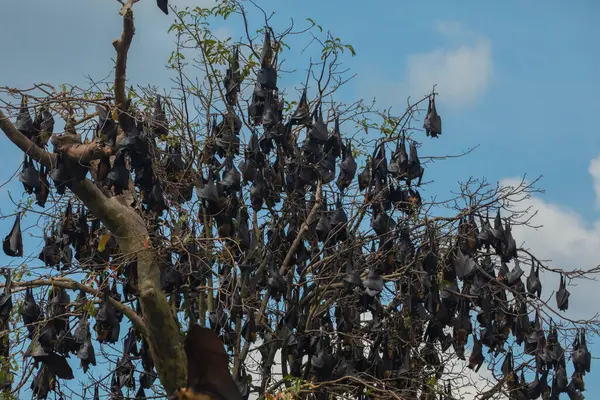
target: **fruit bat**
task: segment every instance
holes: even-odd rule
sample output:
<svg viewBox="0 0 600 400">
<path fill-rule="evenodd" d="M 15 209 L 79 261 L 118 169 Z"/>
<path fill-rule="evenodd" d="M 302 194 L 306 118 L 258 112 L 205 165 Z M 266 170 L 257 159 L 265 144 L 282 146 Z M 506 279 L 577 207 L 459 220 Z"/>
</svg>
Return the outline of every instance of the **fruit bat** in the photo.
<svg viewBox="0 0 600 400">
<path fill-rule="evenodd" d="M 478 373 L 478 371 L 485 360 L 485 356 L 483 354 L 483 349 L 481 339 L 480 341 L 474 333 L 473 338 L 473 346 L 472 351 L 469 357 L 468 367 Z"/>
<path fill-rule="evenodd" d="M 384 183 L 387 182 L 387 176 L 388 172 L 387 161 L 385 151 L 385 146 L 382 144 L 380 144 L 376 155 L 373 160 L 372 167 L 372 176 L 378 178 L 380 182 Z"/>
<path fill-rule="evenodd" d="M 397 179 L 403 179 L 407 177 L 409 170 L 409 160 L 408 155 L 406 149 L 405 138 L 404 134 L 403 134 L 393 154 L 392 153 L 391 161 L 388 166 L 388 172 Z"/>
<path fill-rule="evenodd" d="M 116 382 L 119 388 L 127 387 L 131 389 L 135 388 L 135 382 L 133 377 L 134 367 L 129 356 L 126 353 L 122 358 L 117 360 L 116 367 L 114 374 L 116 378 Z"/>
<path fill-rule="evenodd" d="M 505 357 L 501 367 L 501 371 L 504 376 L 506 377 L 507 381 L 510 381 L 509 375 L 514 375 L 514 366 L 512 350 L 508 350 Z M 515 378 L 514 376 L 513 379 Z"/>
<path fill-rule="evenodd" d="M 255 342 L 257 338 L 257 331 L 255 323 L 255 318 L 253 314 L 250 314 L 247 318 L 243 325 L 241 333 L 243 338 L 251 343 Z"/>
<path fill-rule="evenodd" d="M 32 392 L 34 398 L 41 399 L 45 399 L 50 391 L 54 391 L 56 382 L 55 380 L 55 376 L 46 365 L 42 365 L 38 371 L 31 384 L 31 388 Z"/>
<path fill-rule="evenodd" d="M 349 292 L 353 292 L 356 287 L 362 289 L 363 287 L 362 281 L 359 274 L 359 271 L 353 267 L 351 259 L 347 262 L 346 271 L 345 275 L 343 279 L 344 283 L 344 289 Z"/>
<path fill-rule="evenodd" d="M 226 73 L 224 80 L 224 84 L 226 91 L 226 99 L 227 103 L 231 106 L 235 105 L 237 101 L 237 95 L 240 90 L 240 85 L 242 80 L 240 71 L 239 58 L 239 48 L 240 47 L 236 46 L 231 53 L 229 59 L 229 66 Z"/>
<path fill-rule="evenodd" d="M 514 258 L 518 257 L 516 243 L 512 235 L 511 230 L 510 221 L 506 220 L 505 226 L 504 233 L 505 240 L 502 246 L 502 250 L 501 259 L 506 262 L 510 261 L 513 257 Z"/>
<path fill-rule="evenodd" d="M 5 272 L 5 276 L 6 280 L 3 293 L 0 297 L 0 326 L 6 327 L 11 312 L 13 307 L 12 296 L 10 288 L 11 282 L 10 274 L 10 270 Z"/>
<path fill-rule="evenodd" d="M 388 215 L 384 212 L 378 212 L 372 220 L 371 226 L 375 232 L 377 236 L 381 236 L 389 233 L 395 229 L 397 225 L 393 218 Z"/>
<path fill-rule="evenodd" d="M 317 236 L 320 242 L 325 242 L 327 239 L 331 231 L 331 227 L 330 220 L 325 214 L 326 213 L 322 213 L 321 216 L 318 221 L 315 229 L 316 231 Z"/>
<path fill-rule="evenodd" d="M 380 274 L 376 271 L 371 269 L 367 274 L 367 278 L 362 281 L 362 283 L 365 289 L 367 295 L 374 297 L 378 295 L 382 292 L 384 284 L 383 279 Z"/>
<path fill-rule="evenodd" d="M 454 342 L 459 345 L 464 345 L 467 341 L 468 336 L 472 333 L 472 326 L 469 314 L 469 301 L 463 298 L 458 302 L 460 303 L 458 315 L 454 318 L 453 327 L 453 334 Z"/>
<path fill-rule="evenodd" d="M 33 121 L 27 106 L 28 102 L 27 97 L 23 96 L 21 102 L 20 110 L 15 123 L 15 127 L 24 135 L 30 139 L 32 139 L 33 131 Z"/>
<path fill-rule="evenodd" d="M 135 357 L 140 355 L 137 348 L 137 332 L 134 327 L 130 327 L 126 336 L 123 341 L 123 354 L 129 355 Z"/>
<path fill-rule="evenodd" d="M 102 301 L 96 315 L 96 323 L 93 329 L 96 331 L 98 340 L 101 343 L 107 342 L 111 343 L 115 343 L 118 341 L 119 323 L 116 310 L 109 300 L 109 291 L 105 289 Z"/>
<path fill-rule="evenodd" d="M 32 324 L 38 321 L 42 314 L 41 309 L 36 302 L 31 288 L 27 288 L 22 306 L 20 312 L 24 324 L 28 325 L 28 329 L 31 337 L 35 327 L 30 324 Z"/>
<path fill-rule="evenodd" d="M 135 400 L 146 400 L 147 397 L 146 396 L 144 389 L 144 387 L 140 385 L 140 386 L 135 396 Z"/>
<path fill-rule="evenodd" d="M 500 213 L 500 209 L 498 209 L 496 216 L 494 220 L 494 226 L 491 230 L 491 232 L 494 237 L 494 245 L 497 254 L 502 254 L 501 249 L 502 244 L 506 243 L 506 239 L 504 230 Z"/>
<path fill-rule="evenodd" d="M 324 146 L 324 150 L 325 154 L 329 154 L 333 155 L 334 160 L 342 155 L 342 149 L 343 145 L 341 135 L 339 123 L 339 117 L 336 115 L 334 119 L 334 129 L 329 136 Z"/>
<path fill-rule="evenodd" d="M 486 215 L 485 221 L 481 215 L 479 215 L 481 229 L 477 236 L 479 242 L 482 246 L 486 246 L 488 250 L 490 246 L 494 244 L 494 236 L 491 225 L 489 221 L 489 216 Z"/>
<path fill-rule="evenodd" d="M 162 105 L 161 97 L 157 96 L 154 104 L 154 108 L 152 122 L 152 129 L 154 135 L 160 137 L 168 135 L 168 125 L 166 116 L 165 111 Z M 164 2 L 165 5 L 168 0 L 157 0 Z"/>
<path fill-rule="evenodd" d="M 565 312 L 568 308 L 569 298 L 570 294 L 566 287 L 566 278 L 561 273 L 559 290 L 556 293 L 556 300 L 558 309 Z"/>
<path fill-rule="evenodd" d="M 92 342 L 91 337 L 89 326 L 89 322 L 87 320 L 87 316 L 82 316 L 78 325 L 75 335 L 76 340 L 80 345 L 77 355 L 81 362 L 81 366 L 84 372 L 88 373 L 89 365 L 96 365 L 96 361 L 95 352 Z"/>
<path fill-rule="evenodd" d="M 333 213 L 331 220 L 331 224 L 333 228 L 334 233 L 336 233 L 336 238 L 343 241 L 347 239 L 347 229 L 346 225 L 348 221 L 348 219 L 342 204 L 339 198 L 336 204 L 336 209 Z"/>
<path fill-rule="evenodd" d="M 322 157 L 317 168 L 317 172 L 321 178 L 323 184 L 327 184 L 331 182 L 335 177 L 335 157 L 330 153 Z"/>
<path fill-rule="evenodd" d="M 301 97 L 296 109 L 291 117 L 290 122 L 293 125 L 300 125 L 309 126 L 311 122 L 309 105 L 307 99 L 307 92 L 305 87 L 302 93 Z"/>
<path fill-rule="evenodd" d="M 420 161 L 418 157 L 417 148 L 415 142 L 410 143 L 410 153 L 408 163 L 407 185 L 410 185 L 412 180 L 418 178 L 417 186 L 420 186 L 424 171 L 424 169 L 421 165 Z"/>
<path fill-rule="evenodd" d="M 273 48 L 271 42 L 270 31 L 268 27 L 265 27 L 263 46 L 262 48 L 260 60 L 262 67 L 267 67 L 272 66 L 273 58 Z"/>
<path fill-rule="evenodd" d="M 235 167 L 233 163 L 233 157 L 228 157 L 225 162 L 223 175 L 223 179 L 218 184 L 223 187 L 225 192 L 228 193 L 239 191 L 241 187 L 241 177 L 239 171 Z"/>
<path fill-rule="evenodd" d="M 153 181 L 152 188 L 149 194 L 145 194 L 143 198 L 143 203 L 147 205 L 150 210 L 160 215 L 166 207 L 163 193 L 162 188 L 158 180 L 154 179 Z"/>
<path fill-rule="evenodd" d="M 168 15 L 169 12 L 168 7 L 168 0 L 157 0 L 157 5 L 160 9 L 162 11 L 166 14 Z"/>
<path fill-rule="evenodd" d="M 286 282 L 279 270 L 275 265 L 271 264 L 268 269 L 268 274 L 267 283 L 269 288 L 269 292 L 270 296 L 278 302 L 287 295 L 287 287 Z"/>
<path fill-rule="evenodd" d="M 116 195 L 122 194 L 124 190 L 128 190 L 129 186 L 130 173 L 126 166 L 125 159 L 125 153 L 120 151 L 115 158 L 113 166 L 107 176 L 106 181 L 107 179 L 108 188 L 110 189 L 114 187 L 114 191 Z"/>
<path fill-rule="evenodd" d="M 340 165 L 340 173 L 336 182 L 336 183 L 341 192 L 342 191 L 349 187 L 356 174 L 357 168 L 357 164 L 355 160 L 353 155 L 351 146 L 349 141 L 342 149 L 342 161 Z"/>
<path fill-rule="evenodd" d="M 264 112 L 265 101 L 266 94 L 259 82 L 256 82 L 254 90 L 252 97 L 252 101 L 248 109 L 249 118 L 251 123 L 255 125 L 260 125 L 262 120 L 262 116 Z"/>
<path fill-rule="evenodd" d="M 527 398 L 532 399 L 538 399 L 541 395 L 544 389 L 547 384 L 547 378 L 548 372 L 545 372 L 542 376 L 541 380 L 539 374 L 536 370 L 536 372 L 534 380 L 530 382 L 526 385 L 525 390 L 527 394 Z"/>
<path fill-rule="evenodd" d="M 70 302 L 70 297 L 64 289 L 58 287 L 54 287 L 51 292 L 51 298 L 48 304 L 49 309 L 48 316 L 52 321 L 57 332 L 58 335 L 66 331 L 68 327 L 68 319 L 69 318 L 65 317 L 66 311 L 66 307 Z"/>
<path fill-rule="evenodd" d="M 166 172 L 172 180 L 178 175 L 178 174 L 184 170 L 185 166 L 182 157 L 180 148 L 178 150 L 169 145 L 167 154 L 163 161 L 163 166 Z"/>
<path fill-rule="evenodd" d="M 535 294 L 539 298 L 542 292 L 542 286 L 541 282 L 539 278 L 539 262 L 536 269 L 535 262 L 532 257 L 530 273 L 526 280 L 527 290 L 530 294 Z"/>
<path fill-rule="evenodd" d="M 223 344 L 212 330 L 193 325 L 187 333 L 185 343 L 185 349 L 188 365 L 188 387 L 179 389 L 177 394 L 179 399 L 199 399 L 208 397 L 226 400 L 241 400 L 242 398 L 237 386 L 228 369 L 228 356 L 224 348 Z"/>
<path fill-rule="evenodd" d="M 436 138 L 442 133 L 441 119 L 437 112 L 435 102 L 435 95 L 429 97 L 428 111 L 425 117 L 423 127 L 426 131 L 426 135 Z"/>
<path fill-rule="evenodd" d="M 260 173 L 256 177 L 255 181 L 250 190 L 250 195 L 251 205 L 253 210 L 257 212 L 261 210 L 264 203 L 264 200 L 266 189 L 263 179 Z"/>
<path fill-rule="evenodd" d="M 570 400 L 584 400 L 585 398 L 582 393 L 579 392 L 573 385 L 569 384 L 565 390 Z"/>
<path fill-rule="evenodd" d="M 56 242 L 53 231 L 51 235 L 48 236 L 46 232 L 44 232 L 44 239 L 45 243 L 43 248 L 38 258 L 44 262 L 45 266 L 50 267 L 57 267 L 60 261 L 61 255 L 59 246 Z"/>
<path fill-rule="evenodd" d="M 38 188 L 34 190 L 36 198 L 36 204 L 40 206 L 40 207 L 44 207 L 48 197 L 50 189 L 49 183 L 47 179 L 47 168 L 42 165 L 39 172 L 39 178 L 40 184 Z"/>
<path fill-rule="evenodd" d="M 323 119 L 322 115 L 321 106 L 319 105 L 315 110 L 314 115 L 313 113 L 314 120 L 308 132 L 307 136 L 312 139 L 314 139 L 316 143 L 324 143 L 328 140 L 328 136 L 327 127 Z"/>
<path fill-rule="evenodd" d="M 359 174 L 357 178 L 359 186 L 359 190 L 362 191 L 368 187 L 370 185 L 371 181 L 371 161 L 368 159 L 365 167 L 363 171 Z"/>
<path fill-rule="evenodd" d="M 57 162 L 55 168 L 49 171 L 49 176 L 53 181 L 59 195 L 64 195 L 65 189 L 69 183 L 72 179 L 72 175 L 71 175 L 62 155 L 62 153 L 58 153 L 56 158 Z"/>
<path fill-rule="evenodd" d="M 25 155 L 22 170 L 19 174 L 18 180 L 23 184 L 25 190 L 28 194 L 32 194 L 35 191 L 39 191 L 41 183 L 38 171 L 35 168 L 31 159 Z"/>
<path fill-rule="evenodd" d="M 74 378 L 73 372 L 65 357 L 59 355 L 51 351 L 46 351 L 41 344 L 37 340 L 33 340 L 25 353 L 25 357 L 32 357 L 37 363 L 40 362 L 50 370 L 53 375 L 55 375 L 59 378 L 69 380 Z"/>
<path fill-rule="evenodd" d="M 265 129 L 266 136 L 264 136 L 270 140 L 271 136 L 269 135 L 269 131 L 271 130 L 280 122 L 278 118 L 278 114 L 274 104 L 272 104 L 272 99 L 266 99 L 262 117 L 262 123 Z M 268 154 L 269 150 L 264 152 Z M 271 147 L 273 142 L 270 142 Z"/>
<path fill-rule="evenodd" d="M 53 117 L 46 107 L 41 107 L 39 111 L 36 115 L 33 123 L 34 141 L 39 147 L 44 147 L 47 143 L 51 136 L 53 132 L 55 122 Z"/>
<path fill-rule="evenodd" d="M 314 355 L 310 359 L 311 368 L 311 372 L 316 376 L 319 381 L 327 381 L 331 379 L 331 374 L 333 370 L 335 361 L 332 355 L 330 350 L 324 340 L 319 340 L 316 344 L 316 350 Z"/>
<path fill-rule="evenodd" d="M 6 255 L 12 257 L 23 257 L 23 243 L 20 223 L 21 219 L 21 212 L 16 215 L 15 221 L 11 230 L 9 234 L 4 238 L 3 243 L 3 250 Z"/>
<path fill-rule="evenodd" d="M 582 373 L 576 371 L 571 375 L 571 380 L 567 388 L 567 392 L 569 390 L 581 391 L 585 391 L 585 382 L 584 382 Z"/>
<path fill-rule="evenodd" d="M 533 323 L 531 323 L 530 329 L 528 334 L 525 339 L 524 352 L 529 355 L 535 355 L 538 345 L 541 340 L 539 339 L 546 340 L 543 336 L 543 332 L 540 325 L 539 319 L 539 315 L 536 311 L 536 315 Z"/>
<path fill-rule="evenodd" d="M 520 267 L 520 264 L 517 258 L 514 261 L 515 267 L 508 273 L 507 278 L 507 282 L 510 287 L 519 281 L 524 272 Z"/>
<path fill-rule="evenodd" d="M 590 372 L 591 362 L 591 354 L 588 349 L 585 336 L 585 331 L 583 328 L 580 332 L 579 330 L 573 344 L 573 351 L 571 355 L 574 367 L 576 373 L 583 375 L 587 372 Z"/>
<path fill-rule="evenodd" d="M 560 393 L 566 390 L 568 384 L 568 380 L 565 366 L 561 363 L 560 362 L 555 372 L 556 382 L 556 387 Z"/>
<path fill-rule="evenodd" d="M 453 266 L 457 277 L 462 280 L 467 279 L 473 276 L 477 269 L 477 265 L 475 261 L 470 256 L 466 255 L 461 251 L 460 247 L 456 247 L 455 254 L 453 261 Z"/>
</svg>

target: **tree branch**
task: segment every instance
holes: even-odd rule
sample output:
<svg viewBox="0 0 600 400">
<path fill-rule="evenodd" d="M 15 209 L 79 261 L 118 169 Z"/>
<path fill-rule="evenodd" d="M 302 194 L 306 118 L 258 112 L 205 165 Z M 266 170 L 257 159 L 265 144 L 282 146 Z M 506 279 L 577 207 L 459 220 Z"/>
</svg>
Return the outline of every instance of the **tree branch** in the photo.
<svg viewBox="0 0 600 400">
<path fill-rule="evenodd" d="M 67 154 L 71 158 L 77 161 L 83 165 L 90 165 L 91 162 L 98 159 L 110 157 L 113 153 L 112 148 L 103 146 L 98 142 L 94 142 L 85 144 L 60 144 L 59 136 L 52 136 L 51 142 L 55 147 L 60 149 L 63 154 Z"/>
<path fill-rule="evenodd" d="M 126 72 L 127 58 L 128 52 L 133 36 L 135 32 L 133 18 L 133 12 L 131 8 L 132 2 L 130 1 L 124 8 L 122 11 L 124 13 L 123 20 L 123 30 L 120 39 L 114 41 L 113 46 L 117 52 L 115 68 L 115 74 L 114 89 L 116 104 L 121 111 L 126 99 L 125 92 Z"/>
<path fill-rule="evenodd" d="M 94 289 L 67 278 L 56 278 L 52 279 L 40 279 L 31 281 L 19 282 L 11 282 L 11 288 L 30 288 L 44 286 L 56 286 L 64 289 L 81 290 L 96 297 L 100 298 L 104 295 L 101 291 Z M 119 311 L 125 315 L 142 335 L 147 336 L 147 331 L 143 320 L 134 310 L 111 297 L 109 297 L 110 303 Z"/>
<path fill-rule="evenodd" d="M 293 257 L 294 253 L 297 249 L 300 244 L 303 240 L 303 235 L 309 228 L 316 216 L 321 206 L 322 185 L 319 181 L 317 188 L 315 196 L 315 203 L 312 208 L 307 218 L 301 226 L 297 235 L 288 251 L 280 269 L 280 273 L 282 276 L 286 274 L 286 270 Z"/>
</svg>

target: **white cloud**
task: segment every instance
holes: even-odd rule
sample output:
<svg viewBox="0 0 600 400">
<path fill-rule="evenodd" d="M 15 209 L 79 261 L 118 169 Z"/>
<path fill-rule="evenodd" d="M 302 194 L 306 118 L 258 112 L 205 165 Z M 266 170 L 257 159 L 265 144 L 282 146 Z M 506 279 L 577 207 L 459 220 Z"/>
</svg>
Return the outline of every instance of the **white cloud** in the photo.
<svg viewBox="0 0 600 400">
<path fill-rule="evenodd" d="M 598 157 L 592 160 L 588 170 L 594 181 L 594 188 L 596 196 L 596 206 L 600 208 L 600 155 Z"/>
<path fill-rule="evenodd" d="M 440 92 L 440 102 L 444 102 L 446 107 L 463 108 L 474 104 L 483 94 L 489 85 L 493 71 L 493 65 L 491 43 L 488 39 L 465 29 L 457 22 L 441 22 L 436 25 L 437 31 L 455 43 L 450 47 L 441 47 L 428 52 L 408 55 L 406 62 L 406 75 L 404 85 L 410 94 L 418 96 L 430 92 L 434 84 L 437 84 L 436 91 Z"/>
<path fill-rule="evenodd" d="M 433 27 L 439 34 L 444 44 L 423 52 L 407 54 L 404 59 L 404 64 L 401 75 L 391 78 L 383 73 L 373 73 L 374 66 L 369 64 L 369 80 L 359 80 L 359 92 L 368 97 L 374 96 L 380 105 L 387 107 L 391 105 L 395 107 L 399 105 L 403 109 L 407 97 L 418 98 L 429 94 L 435 84 L 439 95 L 438 102 L 444 110 L 458 110 L 468 108 L 477 102 L 486 91 L 492 79 L 493 67 L 492 44 L 487 37 L 467 29 L 458 22 L 452 21 L 436 22 Z"/>
<path fill-rule="evenodd" d="M 435 25 L 436 30 L 437 30 L 442 34 L 447 36 L 456 35 L 461 32 L 465 32 L 464 27 L 459 22 L 455 21 L 438 21 Z"/>
</svg>

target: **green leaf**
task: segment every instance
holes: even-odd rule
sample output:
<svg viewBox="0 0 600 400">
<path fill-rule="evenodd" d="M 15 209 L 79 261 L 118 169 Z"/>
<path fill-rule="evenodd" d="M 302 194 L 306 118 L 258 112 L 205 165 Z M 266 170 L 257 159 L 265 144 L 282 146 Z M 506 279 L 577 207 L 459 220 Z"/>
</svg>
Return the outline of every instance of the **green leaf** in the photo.
<svg viewBox="0 0 600 400">
<path fill-rule="evenodd" d="M 347 45 L 343 45 L 348 49 L 349 49 L 352 55 L 352 56 L 356 56 L 356 54 L 355 50 L 353 46 L 349 44 L 345 44 Z"/>
</svg>

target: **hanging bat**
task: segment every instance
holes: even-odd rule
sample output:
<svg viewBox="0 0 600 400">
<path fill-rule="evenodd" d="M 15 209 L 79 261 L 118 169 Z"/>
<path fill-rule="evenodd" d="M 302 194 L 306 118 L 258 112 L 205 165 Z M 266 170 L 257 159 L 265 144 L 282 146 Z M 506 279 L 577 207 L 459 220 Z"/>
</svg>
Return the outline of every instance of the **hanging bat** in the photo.
<svg viewBox="0 0 600 400">
<path fill-rule="evenodd" d="M 441 118 L 438 114 L 436 108 L 435 101 L 435 97 L 434 95 L 429 98 L 428 111 L 425 117 L 423 127 L 426 131 L 426 135 L 436 138 L 442 133 Z"/>
<path fill-rule="evenodd" d="M 555 293 L 558 309 L 565 312 L 568 308 L 569 300 L 570 293 L 566 288 L 566 279 L 561 273 L 559 290 Z"/>
<path fill-rule="evenodd" d="M 20 225 L 21 217 L 21 212 L 16 215 L 15 221 L 12 228 L 10 232 L 3 241 L 3 250 L 6 255 L 12 257 L 23 257 L 23 243 L 21 229 Z"/>
</svg>

